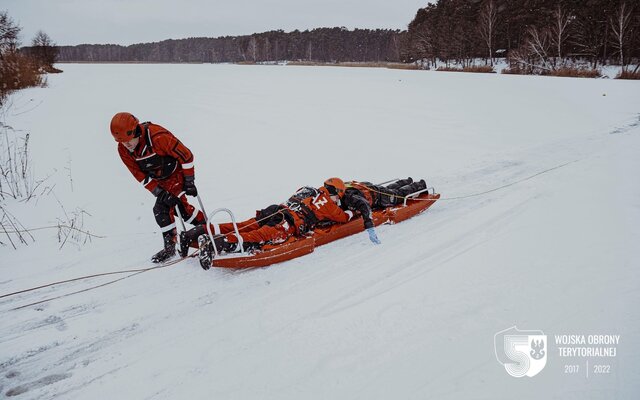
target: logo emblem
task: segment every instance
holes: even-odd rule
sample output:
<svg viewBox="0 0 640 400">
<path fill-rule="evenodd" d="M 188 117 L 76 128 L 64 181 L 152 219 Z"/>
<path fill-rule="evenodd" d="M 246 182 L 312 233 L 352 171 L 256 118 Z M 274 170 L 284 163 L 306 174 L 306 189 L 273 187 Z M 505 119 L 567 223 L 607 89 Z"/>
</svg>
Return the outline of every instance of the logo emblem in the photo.
<svg viewBox="0 0 640 400">
<path fill-rule="evenodd" d="M 501 363 L 509 374 L 514 377 L 521 377 L 525 376 L 532 377 L 536 375 L 545 367 L 547 358 L 547 337 L 542 331 L 536 330 L 521 331 L 515 326 L 499 332 L 494 335 L 494 344 L 496 357 L 499 363 Z"/>
</svg>

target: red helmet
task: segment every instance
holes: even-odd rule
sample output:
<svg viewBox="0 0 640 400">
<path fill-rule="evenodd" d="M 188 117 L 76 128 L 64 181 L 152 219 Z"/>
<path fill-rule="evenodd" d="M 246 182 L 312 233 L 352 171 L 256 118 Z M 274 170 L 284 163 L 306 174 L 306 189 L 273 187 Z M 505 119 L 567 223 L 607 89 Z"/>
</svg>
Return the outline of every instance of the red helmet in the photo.
<svg viewBox="0 0 640 400">
<path fill-rule="evenodd" d="M 114 138 L 117 142 L 125 142 L 129 141 L 134 138 L 140 136 L 137 132 L 137 128 L 139 124 L 139 120 L 134 116 L 127 112 L 119 112 L 113 116 L 111 121 L 110 128 L 112 134 Z"/>
<path fill-rule="evenodd" d="M 330 195 L 338 195 L 341 199 L 345 193 L 346 187 L 342 179 L 335 177 L 327 179 L 324 183 L 324 187 L 326 188 Z"/>
</svg>

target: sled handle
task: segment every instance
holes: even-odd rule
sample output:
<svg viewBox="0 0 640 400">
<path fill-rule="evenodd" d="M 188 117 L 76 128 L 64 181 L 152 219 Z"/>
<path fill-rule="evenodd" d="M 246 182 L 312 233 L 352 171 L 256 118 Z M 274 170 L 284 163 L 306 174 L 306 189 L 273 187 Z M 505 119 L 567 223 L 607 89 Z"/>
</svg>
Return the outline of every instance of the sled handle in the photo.
<svg viewBox="0 0 640 400">
<path fill-rule="evenodd" d="M 245 253 L 243 245 L 243 240 L 239 232 L 235 218 L 235 217 L 232 211 L 226 208 L 218 208 L 213 211 L 207 218 L 206 226 L 209 237 L 213 246 L 215 257 L 217 257 L 218 253 L 213 236 L 213 235 L 209 221 L 218 213 L 221 212 L 227 213 L 230 217 L 232 221 L 234 228 L 235 234 L 237 238 L 240 249 L 240 253 L 243 254 Z"/>
<path fill-rule="evenodd" d="M 186 231 L 184 220 L 184 219 L 179 209 L 179 207 L 177 204 L 174 208 L 180 222 L 181 227 L 183 232 Z M 178 196 L 178 198 L 181 198 L 185 193 L 186 192 L 181 192 Z"/>
<path fill-rule="evenodd" d="M 432 188 L 427 188 L 416 192 L 414 192 L 405 196 L 404 199 L 403 206 L 406 206 L 407 202 L 410 198 L 412 198 L 416 197 L 425 192 L 427 192 L 428 195 L 431 189 L 435 190 Z"/>
<path fill-rule="evenodd" d="M 207 224 L 208 226 L 209 220 L 209 219 L 205 210 L 203 203 L 199 194 L 197 194 L 196 197 L 198 201 L 200 208 L 200 209 L 205 217 L 205 221 Z"/>
<path fill-rule="evenodd" d="M 181 225 L 182 231 L 186 231 L 185 224 L 184 225 L 184 220 L 178 206 L 176 204 L 175 209 L 175 210 Z"/>
<path fill-rule="evenodd" d="M 395 178 L 381 183 L 377 183 L 376 185 L 383 186 L 400 180 L 399 178 Z"/>
</svg>

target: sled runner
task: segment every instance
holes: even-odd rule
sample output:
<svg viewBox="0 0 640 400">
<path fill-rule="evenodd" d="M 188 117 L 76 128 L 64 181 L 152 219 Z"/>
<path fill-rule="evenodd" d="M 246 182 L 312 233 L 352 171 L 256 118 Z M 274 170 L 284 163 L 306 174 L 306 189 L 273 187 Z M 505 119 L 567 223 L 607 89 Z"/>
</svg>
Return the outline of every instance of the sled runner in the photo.
<svg viewBox="0 0 640 400">
<path fill-rule="evenodd" d="M 262 267 L 293 259 L 313 252 L 316 246 L 321 246 L 342 238 L 365 231 L 361 217 L 344 224 L 335 224 L 324 227 L 317 227 L 310 235 L 303 237 L 292 237 L 283 243 L 275 245 L 266 245 L 252 253 L 245 252 L 241 243 L 238 252 L 226 254 L 216 254 L 212 261 L 212 266 L 216 267 L 237 269 L 244 268 Z M 374 210 L 372 218 L 376 227 L 383 224 L 394 224 L 405 220 L 423 212 L 440 198 L 440 194 L 436 194 L 432 187 L 424 190 L 408 195 L 403 204 L 389 207 L 381 210 Z M 235 225 L 235 219 L 230 211 L 226 209 L 215 210 L 229 213 Z"/>
</svg>

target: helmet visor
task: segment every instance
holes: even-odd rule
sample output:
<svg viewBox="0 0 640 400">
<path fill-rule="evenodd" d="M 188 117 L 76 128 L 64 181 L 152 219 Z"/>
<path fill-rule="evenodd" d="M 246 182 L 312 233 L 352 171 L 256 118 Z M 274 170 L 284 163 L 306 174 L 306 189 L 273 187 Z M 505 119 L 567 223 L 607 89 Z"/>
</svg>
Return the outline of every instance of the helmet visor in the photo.
<svg viewBox="0 0 640 400">
<path fill-rule="evenodd" d="M 334 186 L 329 184 L 326 184 L 324 185 L 330 195 L 334 196 L 339 195 L 338 189 Z"/>
</svg>

